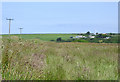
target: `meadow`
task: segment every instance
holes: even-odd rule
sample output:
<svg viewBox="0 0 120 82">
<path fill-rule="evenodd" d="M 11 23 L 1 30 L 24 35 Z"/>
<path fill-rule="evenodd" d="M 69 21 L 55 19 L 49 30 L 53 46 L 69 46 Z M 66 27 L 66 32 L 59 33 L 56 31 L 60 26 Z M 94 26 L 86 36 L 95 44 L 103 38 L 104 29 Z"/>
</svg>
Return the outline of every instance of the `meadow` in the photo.
<svg viewBox="0 0 120 82">
<path fill-rule="evenodd" d="M 62 37 L 63 40 L 65 40 L 69 39 L 72 35 L 73 37 L 77 35 L 78 34 L 21 34 L 23 35 L 18 34 L 14 34 L 10 36 L 17 36 L 18 37 L 26 40 L 31 39 L 38 39 L 44 41 L 48 41 L 55 40 L 55 42 L 57 38 Z M 8 35 L 3 35 L 3 37 L 8 37 Z"/>
<path fill-rule="evenodd" d="M 65 35 L 57 34 L 59 35 L 52 34 L 44 35 L 39 35 L 35 34 L 37 35 L 12 35 L 10 40 L 7 35 L 4 35 L 2 39 L 3 42 L 1 46 L 2 54 L 2 63 L 0 67 L 2 69 L 1 74 L 2 72 L 2 79 L 9 80 L 117 80 L 118 78 L 118 44 L 116 43 L 91 43 L 71 42 L 52 42 L 49 40 L 54 40 L 58 37 L 62 37 L 66 38 L 72 36 L 63 34 Z M 20 36 L 23 39 L 19 39 Z"/>
</svg>

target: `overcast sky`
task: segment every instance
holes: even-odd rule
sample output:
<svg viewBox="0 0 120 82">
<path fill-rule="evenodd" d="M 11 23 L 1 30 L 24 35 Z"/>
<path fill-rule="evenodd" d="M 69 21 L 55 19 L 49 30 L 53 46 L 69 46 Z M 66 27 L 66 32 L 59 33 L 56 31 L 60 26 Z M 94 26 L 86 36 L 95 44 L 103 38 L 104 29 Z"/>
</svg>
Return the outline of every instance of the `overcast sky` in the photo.
<svg viewBox="0 0 120 82">
<path fill-rule="evenodd" d="M 6 18 L 12 18 L 14 19 L 11 24 L 11 33 L 13 34 L 17 34 L 19 33 L 19 29 L 17 29 L 21 27 L 24 28 L 22 32 L 25 33 L 83 33 L 89 31 L 94 33 L 95 32 L 101 33 L 116 32 L 117 34 L 118 30 L 118 3 L 116 2 L 6 2 L 2 3 L 2 32 L 3 34 L 7 34 L 9 32 L 9 28 L 8 26 L 9 24 Z"/>
</svg>

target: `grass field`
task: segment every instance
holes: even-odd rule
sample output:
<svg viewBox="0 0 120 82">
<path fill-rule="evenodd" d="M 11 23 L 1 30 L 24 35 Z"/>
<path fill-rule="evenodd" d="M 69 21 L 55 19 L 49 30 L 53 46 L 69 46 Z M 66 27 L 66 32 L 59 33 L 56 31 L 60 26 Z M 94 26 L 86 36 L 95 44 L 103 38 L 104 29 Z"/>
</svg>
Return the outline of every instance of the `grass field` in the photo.
<svg viewBox="0 0 120 82">
<path fill-rule="evenodd" d="M 6 36 L 3 36 L 2 54 L 2 79 L 9 80 L 117 80 L 118 76 L 118 68 L 117 70 L 118 64 L 118 44 L 112 43 L 113 44 L 107 43 L 84 43 L 72 42 L 66 43 L 68 42 L 60 43 L 52 42 L 48 41 L 57 37 L 65 37 L 65 38 L 70 36 L 72 35 L 56 35 L 56 36 L 51 34 L 51 35 L 43 35 L 45 36 L 39 35 L 24 35 L 20 36 L 24 39 L 20 40 L 19 39 L 18 34 L 16 37 L 15 35 L 11 37 L 11 40 L 7 40 Z M 39 37 L 41 39 L 36 39 Z M 51 36 L 51 38 L 47 37 Z"/>
<path fill-rule="evenodd" d="M 66 40 L 70 38 L 71 36 L 75 37 L 73 36 L 77 36 L 77 34 L 23 34 L 21 35 L 10 35 L 13 36 L 17 36 L 22 38 L 23 39 L 27 39 L 25 40 L 32 39 L 39 39 L 45 41 L 55 40 L 60 37 L 64 40 Z M 9 35 L 4 35 L 2 36 L 7 37 Z"/>
</svg>

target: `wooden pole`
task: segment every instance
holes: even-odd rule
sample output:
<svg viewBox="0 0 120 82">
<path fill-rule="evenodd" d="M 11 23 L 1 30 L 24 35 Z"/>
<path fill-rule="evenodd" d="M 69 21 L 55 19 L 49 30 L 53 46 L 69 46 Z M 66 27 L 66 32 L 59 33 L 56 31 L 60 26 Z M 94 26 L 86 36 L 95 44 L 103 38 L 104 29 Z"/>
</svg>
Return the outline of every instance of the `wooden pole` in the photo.
<svg viewBox="0 0 120 82">
<path fill-rule="evenodd" d="M 6 20 L 9 20 L 9 39 L 10 37 L 10 32 L 11 20 L 14 20 L 12 19 L 7 19 L 6 17 Z"/>
<path fill-rule="evenodd" d="M 9 20 L 9 36 L 10 34 L 10 30 L 11 20 Z"/>
<path fill-rule="evenodd" d="M 20 37 L 21 39 L 22 29 L 24 28 L 19 28 L 20 30 Z"/>
</svg>

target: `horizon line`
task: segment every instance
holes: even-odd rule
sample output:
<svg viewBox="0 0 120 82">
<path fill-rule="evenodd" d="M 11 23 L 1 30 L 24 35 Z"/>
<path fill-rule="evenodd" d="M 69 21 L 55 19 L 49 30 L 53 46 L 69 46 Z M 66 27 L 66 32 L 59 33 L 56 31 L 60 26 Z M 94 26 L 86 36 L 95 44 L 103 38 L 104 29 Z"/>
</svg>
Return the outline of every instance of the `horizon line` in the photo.
<svg viewBox="0 0 120 82">
<path fill-rule="evenodd" d="M 85 34 L 87 32 L 83 32 L 79 33 L 81 32 L 75 33 L 71 33 L 73 32 L 69 33 L 21 33 L 24 34 Z M 119 32 L 105 32 L 108 33 L 112 33 L 119 34 Z M 19 33 L 11 33 L 13 34 L 9 34 L 12 35 L 21 34 Z M 5 34 L 0 34 L 1 35 L 10 35 L 7 33 L 3 33 Z M 91 32 L 89 32 L 94 34 L 96 33 Z M 99 32 L 95 32 L 97 33 L 101 34 Z M 102 34 L 104 34 L 103 32 Z"/>
</svg>

